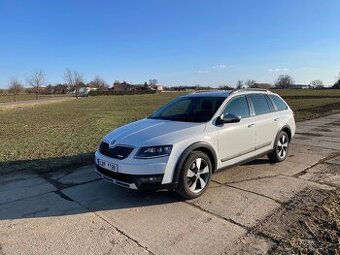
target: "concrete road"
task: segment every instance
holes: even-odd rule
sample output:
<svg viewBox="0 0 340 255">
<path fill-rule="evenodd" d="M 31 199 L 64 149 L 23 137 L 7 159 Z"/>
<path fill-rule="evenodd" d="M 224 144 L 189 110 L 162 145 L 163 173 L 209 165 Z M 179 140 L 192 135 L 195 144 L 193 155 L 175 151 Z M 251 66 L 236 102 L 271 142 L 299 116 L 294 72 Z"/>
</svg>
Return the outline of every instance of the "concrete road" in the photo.
<svg viewBox="0 0 340 255">
<path fill-rule="evenodd" d="M 237 254 L 264 254 L 274 243 L 270 236 L 254 230 L 281 207 L 307 188 L 325 190 L 340 188 L 340 114 L 299 123 L 296 136 L 290 147 L 289 157 L 283 163 L 271 165 L 265 157 L 241 166 L 230 168 L 216 173 L 208 190 L 201 198 L 189 201 L 180 201 L 167 192 L 145 193 L 124 189 L 98 179 L 93 172 L 93 166 L 47 174 L 38 175 L 28 171 L 0 176 L 0 255 L 7 254 Z"/>
</svg>

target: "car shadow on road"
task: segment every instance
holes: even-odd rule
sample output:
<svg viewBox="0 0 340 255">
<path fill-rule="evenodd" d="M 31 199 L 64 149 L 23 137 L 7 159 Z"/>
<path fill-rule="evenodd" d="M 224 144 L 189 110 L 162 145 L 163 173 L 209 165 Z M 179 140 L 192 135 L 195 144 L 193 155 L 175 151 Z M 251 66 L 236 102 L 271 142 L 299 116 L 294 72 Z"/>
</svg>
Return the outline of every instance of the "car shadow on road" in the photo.
<svg viewBox="0 0 340 255">
<path fill-rule="evenodd" d="M 245 164 L 243 165 L 250 165 L 248 166 L 255 165 L 263 165 L 274 164 L 270 162 L 268 158 L 259 158 L 257 159 L 256 159 L 252 161 L 248 162 Z"/>
<path fill-rule="evenodd" d="M 0 220 L 6 220 L 47 217 L 62 216 L 72 215 L 86 213 L 93 211 L 109 211 L 113 213 L 120 213 L 126 210 L 130 211 L 134 210 L 136 211 L 155 206 L 166 206 L 170 204 L 178 203 L 182 200 L 169 191 L 140 191 L 130 190 L 101 179 L 94 173 L 94 164 L 83 167 L 67 168 L 62 170 L 55 168 L 51 171 L 40 169 L 37 171 L 18 171 L 11 174 L 0 175 Z M 74 158 L 73 156 L 69 158 L 64 157 L 32 161 L 28 161 L 26 165 L 24 161 L 17 162 L 24 169 L 30 169 L 29 166 L 37 165 L 41 164 L 46 165 L 55 165 L 60 160 L 66 160 L 70 163 Z M 15 166 L 15 162 L 11 162 L 5 165 Z"/>
<path fill-rule="evenodd" d="M 59 171 L 60 169 L 77 168 L 80 166 L 91 164 L 94 162 L 94 152 L 87 152 L 89 153 L 84 153 L 76 155 L 65 156 L 44 158 L 36 159 L 28 159 L 9 161 L 0 162 L 0 176 L 4 174 L 23 171 L 28 170 L 33 171 L 39 173 Z"/>
<path fill-rule="evenodd" d="M 7 170 L 11 170 L 9 167 L 13 168 L 15 172 L 12 174 L 0 176 L 0 220 L 11 219 L 31 218 L 72 215 L 92 211 L 110 211 L 113 213 L 119 213 L 125 210 L 145 210 L 145 208 L 156 206 L 167 206 L 168 204 L 179 203 L 182 199 L 167 191 L 140 191 L 130 190 L 101 179 L 94 173 L 94 163 L 89 165 L 92 161 L 92 153 L 88 153 L 80 155 L 65 157 L 2 163 L 2 166 L 7 166 Z M 269 163 L 268 158 L 260 158 L 247 163 L 246 165 L 264 165 Z M 30 171 L 17 171 L 19 169 L 30 169 Z M 80 167 L 84 161 L 87 166 Z M 85 159 L 81 163 L 79 159 Z"/>
</svg>

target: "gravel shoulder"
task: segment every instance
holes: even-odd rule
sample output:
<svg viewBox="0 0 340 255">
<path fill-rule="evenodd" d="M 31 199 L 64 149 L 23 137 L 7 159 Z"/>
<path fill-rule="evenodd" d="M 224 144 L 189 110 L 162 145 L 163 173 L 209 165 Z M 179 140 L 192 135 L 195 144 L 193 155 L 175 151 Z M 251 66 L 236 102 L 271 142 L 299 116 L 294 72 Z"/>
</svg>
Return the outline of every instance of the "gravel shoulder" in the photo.
<svg viewBox="0 0 340 255">
<path fill-rule="evenodd" d="M 267 235 L 275 241 L 275 245 L 269 250 L 268 254 L 340 254 L 340 194 L 339 190 L 328 191 L 312 190 L 309 189 L 299 193 L 291 202 L 285 205 L 277 212 L 273 215 L 256 230 Z"/>
</svg>

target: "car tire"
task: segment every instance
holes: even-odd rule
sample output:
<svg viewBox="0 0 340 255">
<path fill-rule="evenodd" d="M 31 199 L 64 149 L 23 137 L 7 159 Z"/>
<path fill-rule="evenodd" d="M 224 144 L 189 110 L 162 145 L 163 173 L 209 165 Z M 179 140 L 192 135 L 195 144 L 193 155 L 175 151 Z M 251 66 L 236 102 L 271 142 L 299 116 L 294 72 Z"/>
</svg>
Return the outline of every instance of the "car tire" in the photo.
<svg viewBox="0 0 340 255">
<path fill-rule="evenodd" d="M 210 182 L 211 177 L 212 173 L 212 165 L 209 157 L 204 153 L 200 151 L 192 151 L 189 155 L 185 161 L 182 168 L 181 172 L 178 186 L 175 191 L 177 194 L 186 199 L 192 199 L 201 196 L 206 190 Z"/>
<path fill-rule="evenodd" d="M 281 131 L 277 137 L 275 142 L 274 149 L 272 152 L 267 155 L 270 161 L 271 162 L 275 163 L 280 162 L 286 159 L 287 155 L 288 155 L 289 145 L 290 140 L 288 135 L 285 131 Z"/>
</svg>

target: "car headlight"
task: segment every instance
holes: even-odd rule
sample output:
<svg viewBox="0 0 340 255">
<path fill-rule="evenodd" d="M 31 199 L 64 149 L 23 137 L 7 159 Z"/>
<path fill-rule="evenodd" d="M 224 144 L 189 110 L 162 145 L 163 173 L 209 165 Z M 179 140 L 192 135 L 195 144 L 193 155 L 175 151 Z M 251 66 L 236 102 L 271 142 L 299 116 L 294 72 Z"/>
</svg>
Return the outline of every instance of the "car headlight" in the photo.
<svg viewBox="0 0 340 255">
<path fill-rule="evenodd" d="M 171 152 L 173 146 L 171 145 L 166 145 L 162 146 L 157 146 L 143 147 L 139 149 L 135 156 L 135 158 L 140 159 L 144 159 L 155 158 L 160 157 L 169 156 Z"/>
</svg>

